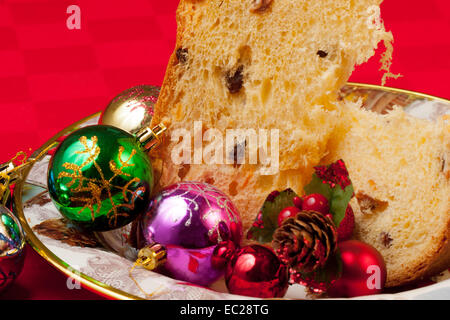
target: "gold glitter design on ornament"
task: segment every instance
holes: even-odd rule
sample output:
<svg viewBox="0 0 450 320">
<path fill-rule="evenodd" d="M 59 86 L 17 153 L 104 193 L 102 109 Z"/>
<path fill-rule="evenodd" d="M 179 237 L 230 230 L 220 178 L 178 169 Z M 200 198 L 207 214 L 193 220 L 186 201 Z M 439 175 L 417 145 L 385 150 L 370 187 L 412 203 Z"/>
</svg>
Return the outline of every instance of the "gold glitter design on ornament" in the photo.
<svg viewBox="0 0 450 320">
<path fill-rule="evenodd" d="M 214 200 L 217 205 L 226 212 L 228 220 L 231 222 L 239 222 L 238 217 L 233 208 L 234 206 L 227 196 L 221 194 L 221 191 L 215 187 L 209 184 L 200 182 L 189 182 L 178 182 L 175 188 L 163 191 L 163 196 L 169 196 L 179 190 L 184 190 L 184 192 L 176 196 L 193 205 L 194 205 L 193 210 L 195 211 L 199 210 L 200 206 L 197 201 L 197 197 L 204 200 L 210 209 L 213 207 L 210 200 Z M 222 241 L 219 228 L 220 222 L 227 223 L 223 220 L 217 220 L 213 226 L 208 231 L 208 236 L 212 236 L 217 231 L 218 242 Z M 188 206 L 189 217 L 185 223 L 185 227 L 189 227 L 192 222 L 193 214 L 192 209 Z M 214 214 L 214 211 L 210 211 L 202 217 L 202 220 L 207 220 L 210 215 Z M 196 194 L 194 198 L 187 197 L 186 195 L 192 192 Z"/>
<path fill-rule="evenodd" d="M 112 159 L 109 163 L 109 168 L 114 175 L 109 179 L 106 180 L 102 169 L 95 160 L 101 151 L 97 144 L 98 138 L 94 135 L 90 140 L 93 146 L 89 148 L 87 136 L 82 136 L 79 140 L 84 146 L 85 150 L 74 152 L 77 154 L 89 154 L 89 157 L 80 165 L 66 162 L 61 166 L 73 172 L 64 171 L 59 173 L 58 178 L 71 178 L 70 182 L 66 183 L 66 187 L 71 188 L 78 182 L 77 186 L 70 190 L 74 193 L 79 193 L 89 195 L 84 197 L 71 197 L 70 200 L 76 203 L 80 203 L 84 206 L 78 212 L 79 215 L 86 209 L 90 210 L 92 221 L 95 221 L 95 215 L 99 213 L 102 207 L 102 193 L 106 193 L 111 204 L 111 208 L 106 215 L 109 219 L 108 222 L 110 227 L 116 226 L 118 217 L 129 217 L 128 213 L 119 211 L 122 208 L 133 210 L 136 198 L 143 199 L 141 194 L 145 193 L 146 188 L 142 186 L 133 191 L 128 189 L 132 183 L 138 183 L 142 180 L 136 177 L 132 179 L 123 186 L 115 185 L 111 182 L 118 176 L 129 176 L 131 175 L 123 171 L 124 168 L 136 166 L 129 163 L 137 152 L 133 149 L 127 161 L 122 160 L 124 149 L 121 145 L 118 150 L 118 157 L 120 164 L 118 167 Z M 101 179 L 83 177 L 82 172 L 85 166 L 93 164 Z M 124 202 L 131 202 L 116 204 L 113 199 L 112 190 L 121 190 Z M 93 208 L 97 205 L 96 209 Z"/>
</svg>

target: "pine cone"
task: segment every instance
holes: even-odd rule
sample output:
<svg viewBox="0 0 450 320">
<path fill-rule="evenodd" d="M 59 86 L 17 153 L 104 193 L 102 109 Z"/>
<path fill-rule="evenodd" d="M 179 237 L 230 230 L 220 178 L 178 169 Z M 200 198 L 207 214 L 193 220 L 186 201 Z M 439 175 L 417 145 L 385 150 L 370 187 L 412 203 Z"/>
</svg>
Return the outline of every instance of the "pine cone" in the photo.
<svg viewBox="0 0 450 320">
<path fill-rule="evenodd" d="M 281 261 L 289 266 L 293 270 L 301 272 L 311 272 L 324 265 L 331 254 L 333 254 L 337 246 L 337 234 L 335 226 L 330 218 L 314 211 L 301 211 L 293 218 L 286 219 L 275 231 L 273 237 L 273 246 Z"/>
</svg>

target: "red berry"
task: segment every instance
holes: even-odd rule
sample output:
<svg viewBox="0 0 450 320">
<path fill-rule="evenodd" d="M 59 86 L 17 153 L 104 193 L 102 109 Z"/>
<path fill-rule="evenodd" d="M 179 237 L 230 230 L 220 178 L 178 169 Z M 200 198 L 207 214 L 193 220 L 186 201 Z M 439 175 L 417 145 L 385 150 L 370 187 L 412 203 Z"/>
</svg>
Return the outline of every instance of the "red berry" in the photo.
<svg viewBox="0 0 450 320">
<path fill-rule="evenodd" d="M 301 211 L 299 208 L 295 207 L 287 207 L 280 211 L 280 212 L 278 216 L 278 226 L 280 226 L 284 220 L 291 217 L 295 217 L 297 214 L 297 213 Z"/>
<path fill-rule="evenodd" d="M 344 241 L 350 239 L 353 233 L 354 226 L 355 220 L 354 213 L 351 206 L 349 205 L 348 205 L 343 219 L 340 223 L 338 228 L 337 229 L 338 239 L 339 243 L 340 241 Z"/>
<path fill-rule="evenodd" d="M 300 197 L 296 196 L 293 198 L 293 202 L 294 206 L 300 209 L 302 209 L 302 207 L 303 199 Z"/>
<path fill-rule="evenodd" d="M 329 204 L 327 198 L 322 195 L 323 194 L 316 193 L 315 194 L 311 194 L 306 196 L 304 196 L 303 200 L 302 209 L 305 210 L 311 210 L 319 212 L 325 215 L 329 213 Z"/>
</svg>

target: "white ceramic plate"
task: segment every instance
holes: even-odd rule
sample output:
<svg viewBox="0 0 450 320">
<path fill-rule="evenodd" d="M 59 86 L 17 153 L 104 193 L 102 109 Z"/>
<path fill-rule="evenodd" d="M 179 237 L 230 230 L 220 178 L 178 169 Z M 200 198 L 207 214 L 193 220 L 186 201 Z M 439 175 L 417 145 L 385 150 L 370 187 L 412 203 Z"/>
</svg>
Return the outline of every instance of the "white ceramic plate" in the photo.
<svg viewBox="0 0 450 320">
<path fill-rule="evenodd" d="M 56 234 L 66 232 L 68 226 L 56 224 L 52 226 L 54 234 L 35 232 L 35 227 L 44 221 L 54 221 L 62 217 L 50 200 L 46 185 L 48 162 L 51 156 L 47 155 L 27 172 L 26 180 L 16 185 L 14 196 L 16 209 L 29 241 L 35 250 L 57 268 L 71 278 L 68 282 L 69 286 L 80 283 L 101 294 L 112 298 L 125 299 L 249 299 L 252 298 L 228 294 L 223 279 L 208 288 L 203 288 L 180 282 L 159 274 L 139 268 L 134 269 L 131 278 L 129 272 L 136 256 L 135 250 L 125 245 L 124 238 L 129 230 L 125 228 L 100 235 L 109 246 L 83 247 L 79 244 L 95 243 L 98 238 L 75 236 L 75 240 L 63 241 L 54 239 Z M 367 109 L 382 113 L 396 105 L 404 107 L 405 111 L 416 117 L 427 119 L 433 121 L 444 114 L 450 114 L 450 101 L 426 95 L 403 90 L 360 84 L 348 84 L 342 91 L 342 95 L 348 98 L 362 98 Z M 391 294 L 385 294 L 363 297 L 357 299 L 450 299 L 450 276 L 448 270 L 432 279 L 437 283 L 420 288 Z M 73 125 L 60 133 L 45 144 L 36 154 L 61 137 L 82 126 L 97 124 L 99 114 L 96 114 Z M 299 285 L 292 285 L 284 298 L 303 299 L 307 298 L 304 288 Z"/>
</svg>

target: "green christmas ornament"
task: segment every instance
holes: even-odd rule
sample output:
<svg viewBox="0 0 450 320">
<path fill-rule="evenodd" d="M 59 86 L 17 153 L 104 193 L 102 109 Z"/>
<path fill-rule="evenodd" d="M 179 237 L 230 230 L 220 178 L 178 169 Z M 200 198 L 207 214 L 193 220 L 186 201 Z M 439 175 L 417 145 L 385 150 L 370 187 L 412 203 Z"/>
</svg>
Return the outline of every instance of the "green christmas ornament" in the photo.
<svg viewBox="0 0 450 320">
<path fill-rule="evenodd" d="M 86 229 L 94 231 L 107 231 L 121 227 L 132 221 L 147 208 L 153 184 L 153 171 L 151 162 L 146 152 L 157 144 L 160 136 L 165 130 L 164 125 L 159 125 L 152 130 L 148 128 L 144 128 L 134 135 L 116 127 L 105 125 L 95 125 L 78 129 L 65 138 L 58 147 L 50 161 L 48 172 L 48 189 L 53 202 L 62 215 Z"/>
</svg>

